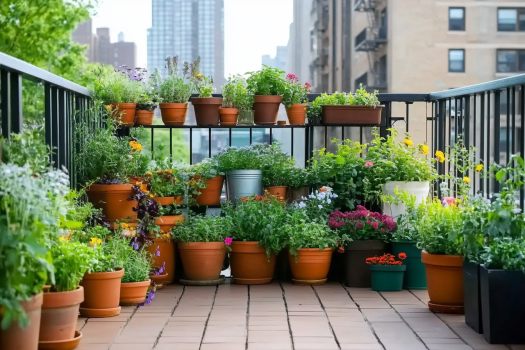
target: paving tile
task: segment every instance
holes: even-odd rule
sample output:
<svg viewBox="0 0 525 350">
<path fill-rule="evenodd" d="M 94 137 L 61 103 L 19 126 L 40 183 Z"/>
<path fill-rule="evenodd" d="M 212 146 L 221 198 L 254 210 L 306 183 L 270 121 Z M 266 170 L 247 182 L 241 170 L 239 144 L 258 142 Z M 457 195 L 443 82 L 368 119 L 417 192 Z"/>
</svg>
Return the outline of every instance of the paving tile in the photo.
<svg viewBox="0 0 525 350">
<path fill-rule="evenodd" d="M 364 344 L 359 344 L 349 343 L 351 344 L 344 343 L 340 343 L 341 349 L 342 350 L 383 350 L 383 346 L 380 343 L 376 342 L 378 343 Z"/>
<path fill-rule="evenodd" d="M 150 345 L 146 344 L 115 344 L 111 346 L 110 350 L 150 350 L 153 348 L 153 344 Z"/>
<path fill-rule="evenodd" d="M 290 341 L 290 343 L 257 343 L 249 342 L 248 345 L 248 350 L 292 350 L 292 346 Z"/>
<path fill-rule="evenodd" d="M 186 336 L 182 337 L 180 336 L 171 337 L 165 336 L 161 336 L 159 339 L 158 344 L 163 344 L 170 343 L 168 344 L 179 343 L 198 343 L 200 344 L 202 337 L 203 336 Z"/>
<path fill-rule="evenodd" d="M 248 338 L 249 342 L 262 343 L 285 342 L 290 341 L 290 333 L 287 329 L 283 331 L 249 331 Z"/>
<path fill-rule="evenodd" d="M 108 344 L 94 344 L 84 343 L 83 338 L 80 342 L 79 346 L 75 349 L 78 350 L 107 350 L 109 346 Z"/>
<path fill-rule="evenodd" d="M 177 344 L 171 343 L 167 343 L 163 344 L 159 343 L 155 348 L 155 350 L 199 350 L 200 348 L 200 342 L 198 343 L 175 343 Z"/>
<path fill-rule="evenodd" d="M 117 336 L 125 326 L 125 322 L 88 322 L 82 330 L 83 337 L 82 338 L 82 343 L 85 344 L 91 343 L 92 344 L 108 344 L 112 342 Z"/>
</svg>

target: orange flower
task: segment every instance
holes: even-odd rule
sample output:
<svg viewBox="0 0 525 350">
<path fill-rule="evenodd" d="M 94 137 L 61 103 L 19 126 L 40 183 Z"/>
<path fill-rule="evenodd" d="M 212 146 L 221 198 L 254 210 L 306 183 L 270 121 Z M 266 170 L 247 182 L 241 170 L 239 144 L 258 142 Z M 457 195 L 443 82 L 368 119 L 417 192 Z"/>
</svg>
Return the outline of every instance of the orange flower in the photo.
<svg viewBox="0 0 525 350">
<path fill-rule="evenodd" d="M 162 171 L 158 170 L 157 173 L 158 174 L 160 174 L 158 175 L 162 174 Z"/>
<path fill-rule="evenodd" d="M 261 196 L 256 196 L 255 199 L 256 200 L 260 201 L 262 198 Z"/>
<path fill-rule="evenodd" d="M 344 253 L 344 248 L 343 247 L 339 247 L 338 252 L 339 253 Z"/>
<path fill-rule="evenodd" d="M 246 202 L 246 198 L 244 195 L 241 199 L 242 202 Z"/>
<path fill-rule="evenodd" d="M 399 259 L 403 260 L 406 259 L 406 254 L 405 253 L 401 253 L 398 255 Z"/>
<path fill-rule="evenodd" d="M 147 184 L 142 184 L 141 183 L 140 188 L 142 191 L 146 191 L 148 186 Z"/>
</svg>

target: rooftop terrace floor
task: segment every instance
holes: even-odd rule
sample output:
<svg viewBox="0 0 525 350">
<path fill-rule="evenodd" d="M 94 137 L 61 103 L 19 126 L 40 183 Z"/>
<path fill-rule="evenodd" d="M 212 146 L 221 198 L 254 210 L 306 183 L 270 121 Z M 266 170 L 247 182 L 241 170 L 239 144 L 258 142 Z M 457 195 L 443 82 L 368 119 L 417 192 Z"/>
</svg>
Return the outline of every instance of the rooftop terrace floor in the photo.
<svg viewBox="0 0 525 350">
<path fill-rule="evenodd" d="M 462 315 L 435 314 L 429 311 L 426 304 L 428 297 L 427 291 L 374 292 L 369 289 L 346 288 L 340 284 L 334 283 L 314 287 L 275 282 L 269 285 L 247 286 L 224 284 L 217 287 L 185 287 L 178 285 L 170 285 L 158 291 L 152 303 L 143 307 L 123 307 L 120 315 L 112 318 L 94 319 L 79 318 L 78 328 L 83 334 L 79 350 L 290 350 L 334 350 L 338 349 L 359 350 L 477 350 L 502 349 L 525 350 L 525 346 L 491 345 L 466 325 Z"/>
</svg>

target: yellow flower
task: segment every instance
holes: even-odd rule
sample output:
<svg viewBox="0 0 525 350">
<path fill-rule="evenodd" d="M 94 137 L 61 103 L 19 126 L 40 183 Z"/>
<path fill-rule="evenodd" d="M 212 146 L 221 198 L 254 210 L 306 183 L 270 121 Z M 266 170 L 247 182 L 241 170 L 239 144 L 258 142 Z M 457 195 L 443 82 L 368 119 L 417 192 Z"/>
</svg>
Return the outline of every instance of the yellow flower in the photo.
<svg viewBox="0 0 525 350">
<path fill-rule="evenodd" d="M 138 143 L 137 142 L 135 149 L 135 150 L 140 151 L 142 150 L 142 145 Z"/>
<path fill-rule="evenodd" d="M 445 158 L 444 153 L 441 151 L 436 151 L 435 155 L 439 162 L 442 163 L 444 162 Z"/>
<path fill-rule="evenodd" d="M 97 244 L 102 244 L 102 240 L 101 239 L 97 239 Z"/>
<path fill-rule="evenodd" d="M 462 203 L 461 199 L 457 198 L 456 199 L 457 203 L 460 204 Z"/>
<path fill-rule="evenodd" d="M 148 171 L 146 174 L 148 176 L 152 176 L 152 173 Z"/>
<path fill-rule="evenodd" d="M 404 143 L 408 146 L 412 146 L 413 144 L 413 143 L 410 139 L 406 139 L 402 141 L 404 142 L 402 143 Z"/>
<path fill-rule="evenodd" d="M 166 169 L 165 171 L 166 173 L 170 173 L 171 175 L 172 171 L 171 169 Z"/>
<path fill-rule="evenodd" d="M 160 174 L 158 175 L 162 174 L 162 171 L 158 170 L 157 173 L 158 174 Z"/>
<path fill-rule="evenodd" d="M 62 241 L 68 242 L 70 240 L 68 238 L 61 236 L 60 235 L 59 240 Z"/>
<path fill-rule="evenodd" d="M 199 73 L 199 74 L 196 76 L 200 78 L 204 76 L 203 75 Z"/>
<path fill-rule="evenodd" d="M 483 168 L 483 166 L 484 165 L 480 164 L 478 165 L 477 165 L 475 169 L 477 173 L 478 172 L 481 172 Z"/>
<path fill-rule="evenodd" d="M 150 194 L 150 197 L 153 198 L 156 196 L 154 194 Z"/>
<path fill-rule="evenodd" d="M 188 183 L 190 182 L 185 182 L 186 185 L 190 184 Z"/>
<path fill-rule="evenodd" d="M 142 191 L 146 191 L 148 187 L 148 185 L 146 184 L 142 184 L 141 183 L 140 188 Z"/>
<path fill-rule="evenodd" d="M 468 177 L 464 177 L 463 180 L 463 182 L 468 184 L 469 182 L 470 184 L 470 178 Z"/>
<path fill-rule="evenodd" d="M 421 150 L 423 154 L 427 155 L 429 151 L 429 148 L 426 144 L 421 146 Z"/>
<path fill-rule="evenodd" d="M 95 237 L 91 238 L 90 246 L 93 247 L 94 247 L 97 242 L 97 238 L 93 238 Z"/>
<path fill-rule="evenodd" d="M 137 185 L 141 185 L 141 183 L 137 181 L 135 184 L 135 185 L 139 186 Z"/>
<path fill-rule="evenodd" d="M 134 146 L 138 143 L 135 141 L 130 141 L 129 143 L 129 147 L 130 145 L 133 149 L 137 146 Z"/>
</svg>

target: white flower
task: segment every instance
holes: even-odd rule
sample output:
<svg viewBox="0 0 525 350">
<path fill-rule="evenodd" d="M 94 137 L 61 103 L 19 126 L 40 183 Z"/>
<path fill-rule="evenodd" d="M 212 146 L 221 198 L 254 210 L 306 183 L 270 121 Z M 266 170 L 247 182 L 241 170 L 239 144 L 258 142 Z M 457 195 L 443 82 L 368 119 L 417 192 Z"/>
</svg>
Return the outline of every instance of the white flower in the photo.
<svg viewBox="0 0 525 350">
<path fill-rule="evenodd" d="M 316 197 L 315 196 L 313 193 L 308 196 L 308 197 L 312 199 Z"/>
<path fill-rule="evenodd" d="M 334 193 L 332 194 L 332 198 L 338 198 L 338 195 Z"/>
<path fill-rule="evenodd" d="M 332 203 L 330 202 L 332 202 L 330 198 L 327 198 L 327 203 L 330 204 Z"/>
<path fill-rule="evenodd" d="M 322 205 L 318 205 L 319 209 L 323 209 L 323 206 Z"/>
<path fill-rule="evenodd" d="M 301 196 L 301 199 L 304 200 L 302 201 L 307 200 L 307 198 L 303 196 Z"/>
<path fill-rule="evenodd" d="M 317 196 L 318 199 L 324 199 L 326 197 L 326 193 L 324 192 L 320 192 Z"/>
<path fill-rule="evenodd" d="M 306 205 L 304 202 L 300 202 L 298 205 L 299 208 L 303 208 L 307 206 Z"/>
</svg>

